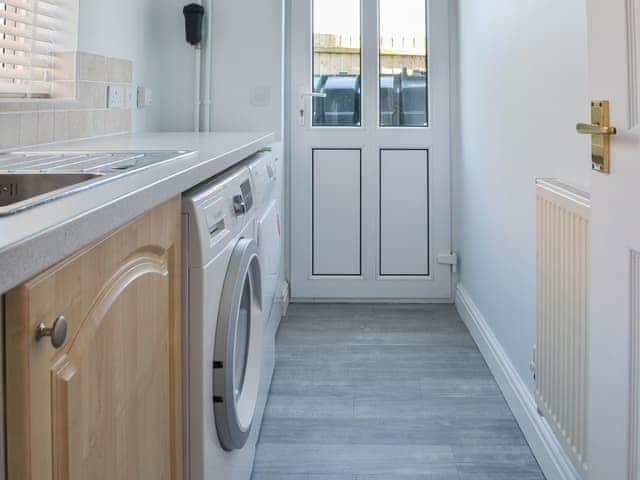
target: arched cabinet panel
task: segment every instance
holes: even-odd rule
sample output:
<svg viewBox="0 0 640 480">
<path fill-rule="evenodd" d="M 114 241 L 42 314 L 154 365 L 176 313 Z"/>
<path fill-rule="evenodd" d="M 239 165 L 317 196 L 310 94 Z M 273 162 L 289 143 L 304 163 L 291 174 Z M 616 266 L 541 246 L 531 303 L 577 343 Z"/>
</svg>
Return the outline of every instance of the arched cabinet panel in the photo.
<svg viewBox="0 0 640 480">
<path fill-rule="evenodd" d="M 182 468 L 181 448 L 180 277 L 180 202 L 176 198 L 148 213 L 8 294 L 6 326 L 7 412 L 7 455 L 9 479 L 57 480 L 180 479 Z M 47 336 L 36 336 L 39 324 L 52 328 Z M 63 316 L 66 334 L 60 330 Z"/>
</svg>

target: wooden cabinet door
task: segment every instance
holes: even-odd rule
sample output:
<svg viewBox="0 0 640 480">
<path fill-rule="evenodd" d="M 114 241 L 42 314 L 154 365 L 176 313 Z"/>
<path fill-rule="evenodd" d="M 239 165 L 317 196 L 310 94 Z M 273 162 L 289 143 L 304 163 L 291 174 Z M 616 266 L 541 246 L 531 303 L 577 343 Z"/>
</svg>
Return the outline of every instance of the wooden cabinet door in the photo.
<svg viewBox="0 0 640 480">
<path fill-rule="evenodd" d="M 6 296 L 5 343 L 6 359 L 7 455 L 9 480 L 134 480 L 180 479 L 182 475 L 180 314 L 180 199 L 176 198 L 150 212 L 11 292 Z M 66 341 L 59 349 L 54 348 L 49 337 L 36 340 L 35 331 L 40 321 L 50 326 L 61 314 L 68 322 Z"/>
</svg>

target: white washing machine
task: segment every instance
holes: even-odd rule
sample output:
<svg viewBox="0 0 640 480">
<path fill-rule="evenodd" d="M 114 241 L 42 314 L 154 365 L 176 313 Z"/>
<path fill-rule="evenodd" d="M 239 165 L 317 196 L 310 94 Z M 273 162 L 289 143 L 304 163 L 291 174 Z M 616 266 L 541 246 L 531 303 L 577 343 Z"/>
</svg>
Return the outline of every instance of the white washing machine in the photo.
<svg viewBox="0 0 640 480">
<path fill-rule="evenodd" d="M 258 405 L 266 400 L 264 376 L 272 373 L 262 371 L 264 318 L 262 308 L 262 281 L 259 255 L 255 234 L 257 208 L 248 168 L 244 166 L 223 175 L 186 193 L 183 199 L 184 304 L 185 450 L 185 478 L 193 480 L 249 480 L 255 455 L 255 446 L 264 405 Z"/>
<path fill-rule="evenodd" d="M 278 284 L 280 277 L 282 261 L 282 229 L 280 215 L 279 182 L 278 173 L 279 173 L 278 156 L 270 150 L 256 155 L 249 164 L 252 179 L 255 191 L 253 196 L 256 200 L 256 237 L 262 269 L 263 309 L 266 321 L 270 318 Z"/>
</svg>

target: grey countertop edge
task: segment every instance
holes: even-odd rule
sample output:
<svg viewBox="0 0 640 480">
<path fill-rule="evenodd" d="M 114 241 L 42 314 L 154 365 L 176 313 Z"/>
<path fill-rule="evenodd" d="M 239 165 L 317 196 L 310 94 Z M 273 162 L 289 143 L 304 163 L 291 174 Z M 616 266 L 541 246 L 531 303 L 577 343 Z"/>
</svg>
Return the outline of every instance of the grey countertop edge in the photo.
<svg viewBox="0 0 640 480">
<path fill-rule="evenodd" d="M 235 148 L 209 158 L 202 152 L 179 160 L 176 164 L 172 163 L 115 180 L 39 208 L 55 208 L 70 200 L 85 206 L 81 208 L 70 208 L 70 213 L 64 220 L 38 230 L 14 243 L 0 246 L 0 294 L 5 293 L 66 258 L 124 225 L 149 210 L 235 165 L 271 144 L 274 140 L 273 134 L 260 134 Z"/>
</svg>

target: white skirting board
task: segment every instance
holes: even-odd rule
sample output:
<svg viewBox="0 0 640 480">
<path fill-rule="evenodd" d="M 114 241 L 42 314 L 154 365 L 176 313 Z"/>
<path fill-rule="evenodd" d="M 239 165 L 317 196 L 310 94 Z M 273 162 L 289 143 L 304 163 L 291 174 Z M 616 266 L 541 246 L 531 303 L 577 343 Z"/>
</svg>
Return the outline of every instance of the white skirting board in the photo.
<svg viewBox="0 0 640 480">
<path fill-rule="evenodd" d="M 580 480 L 581 477 L 564 451 L 546 421 L 538 413 L 534 397 L 520 376 L 500 343 L 489 326 L 486 320 L 464 287 L 459 283 L 456 292 L 456 307 L 462 319 L 466 325 L 484 357 L 538 462 L 543 472 L 548 480 Z"/>
</svg>

